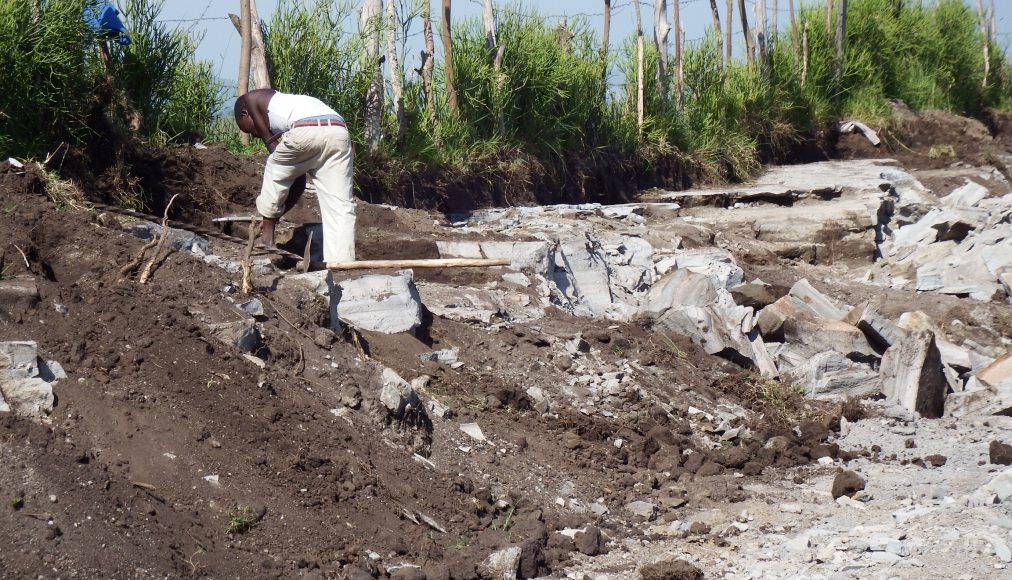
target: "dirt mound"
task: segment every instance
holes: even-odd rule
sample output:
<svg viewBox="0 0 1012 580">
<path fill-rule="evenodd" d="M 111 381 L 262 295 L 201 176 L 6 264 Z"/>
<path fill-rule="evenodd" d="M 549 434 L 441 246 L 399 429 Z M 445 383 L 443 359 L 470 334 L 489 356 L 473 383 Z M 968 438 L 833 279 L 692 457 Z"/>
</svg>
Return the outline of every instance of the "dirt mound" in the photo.
<svg viewBox="0 0 1012 580">
<path fill-rule="evenodd" d="M 855 159 L 888 157 L 896 159 L 906 168 L 916 170 L 945 168 L 959 161 L 973 165 L 991 165 L 1007 173 L 1003 157 L 1012 152 L 1012 114 L 988 110 L 983 121 L 937 110 L 913 111 L 901 103 L 894 103 L 895 125 L 880 132 L 883 143 L 876 148 L 862 135 L 855 133 L 837 136 L 833 157 L 844 159 Z"/>
<path fill-rule="evenodd" d="M 67 576 L 350 577 L 408 577 L 418 565 L 425 578 L 474 579 L 478 564 L 496 550 L 519 545 L 521 577 L 533 577 L 560 569 L 577 547 L 559 540 L 557 532 L 596 523 L 610 537 L 628 534 L 623 505 L 655 496 L 678 505 L 739 500 L 746 493 L 734 473 L 757 476 L 769 467 L 799 465 L 836 451 L 811 440 L 825 437 L 825 429 L 799 437 L 785 428 L 774 446 L 765 445 L 766 431 L 714 449 L 699 445 L 700 429 L 716 429 L 717 417 L 701 417 L 690 403 L 704 396 L 721 397 L 719 385 L 696 394 L 683 385 L 704 385 L 728 366 L 677 336 L 661 345 L 644 329 L 549 315 L 537 329 L 520 326 L 496 332 L 438 318 L 430 319 L 421 337 L 365 335 L 369 356 L 354 342 L 321 343 L 314 332 L 328 317 L 312 296 L 262 294 L 263 354 L 271 363 L 263 370 L 222 341 L 212 323 L 235 320 L 235 277 L 188 254 L 173 253 L 161 262 L 148 286 L 120 280 L 119 268 L 136 254 L 143 242 L 89 212 L 57 207 L 44 196 L 49 178 L 35 170 L 7 170 L 0 178 L 0 227 L 4 234 L 3 277 L 35 281 L 39 296 L 28 304 L 0 304 L 0 340 L 35 340 L 44 359 L 61 361 L 69 377 L 55 384 L 56 408 L 46 426 L 5 415 L 0 422 L 0 490 L 13 501 L 0 517 L 6 572 L 23 575 L 45 569 Z M 546 338 L 582 334 L 606 364 L 632 357 L 665 373 L 644 374 L 645 393 L 629 391 L 621 423 L 567 409 L 537 411 L 526 390 L 544 379 L 563 381 L 565 362 Z M 469 444 L 450 422 L 434 430 L 431 416 L 392 416 L 376 397 L 380 364 L 409 377 L 429 375 L 428 390 L 453 403 L 453 423 L 477 422 L 494 445 Z M 256 176 L 241 173 L 249 159 L 227 160 L 221 152 L 194 151 L 161 175 L 197 176 L 177 189 L 208 192 L 221 174 L 234 186 L 209 206 L 193 205 L 190 211 L 205 217 L 231 203 Z M 371 258 L 396 256 L 411 228 L 424 240 L 427 215 L 372 206 L 361 219 Z M 460 371 L 418 359 L 418 354 L 452 345 L 466 346 L 466 367 Z M 555 502 L 562 495 L 610 506 L 616 517 L 608 519 L 586 508 L 560 509 Z"/>
</svg>

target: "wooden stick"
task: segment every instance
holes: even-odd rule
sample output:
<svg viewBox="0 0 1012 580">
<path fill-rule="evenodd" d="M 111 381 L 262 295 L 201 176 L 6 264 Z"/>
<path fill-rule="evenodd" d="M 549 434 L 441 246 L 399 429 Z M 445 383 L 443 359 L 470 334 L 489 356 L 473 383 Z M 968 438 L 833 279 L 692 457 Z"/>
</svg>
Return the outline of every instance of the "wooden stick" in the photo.
<svg viewBox="0 0 1012 580">
<path fill-rule="evenodd" d="M 170 209 L 179 194 L 174 194 L 167 205 L 165 209 L 161 226 L 161 231 L 153 254 L 142 271 L 139 280 L 139 284 L 146 284 L 150 277 L 155 263 L 164 246 L 170 231 L 168 224 L 168 217 Z"/>
<path fill-rule="evenodd" d="M 454 258 L 452 259 L 426 259 L 404 260 L 380 260 L 345 262 L 333 262 L 327 263 L 327 269 L 334 271 L 340 271 L 364 269 L 411 268 L 445 268 L 468 267 L 484 267 L 507 266 L 511 264 L 511 259 L 466 259 Z"/>
<path fill-rule="evenodd" d="M 252 279 L 252 254 L 257 236 L 259 232 L 261 222 L 255 221 L 250 224 L 248 232 L 248 240 L 246 250 L 240 265 L 243 272 L 241 283 L 241 290 L 242 294 L 247 295 L 251 294 L 253 290 Z"/>
</svg>

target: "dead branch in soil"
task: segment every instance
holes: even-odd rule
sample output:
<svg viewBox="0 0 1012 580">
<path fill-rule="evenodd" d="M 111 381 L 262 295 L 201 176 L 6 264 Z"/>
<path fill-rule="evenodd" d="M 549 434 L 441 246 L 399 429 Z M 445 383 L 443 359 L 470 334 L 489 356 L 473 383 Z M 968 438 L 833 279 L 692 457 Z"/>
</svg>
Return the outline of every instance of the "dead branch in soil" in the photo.
<svg viewBox="0 0 1012 580">
<path fill-rule="evenodd" d="M 18 245 L 14 244 L 12 244 L 15 249 L 20 253 L 24 261 L 26 268 L 30 270 L 31 269 L 30 264 L 27 257 L 25 253 Z"/>
<path fill-rule="evenodd" d="M 303 331 L 298 327 L 282 313 L 279 308 L 263 294 L 258 294 L 259 298 L 266 304 L 283 320 L 297 332 L 311 341 L 314 339 L 311 336 Z"/>
<path fill-rule="evenodd" d="M 180 194 L 174 194 L 166 206 L 163 217 L 160 234 L 156 243 L 154 252 L 142 271 L 138 281 L 141 284 L 146 284 L 150 277 L 154 266 L 158 257 L 162 250 L 169 234 L 168 217 L 171 206 Z M 142 248 L 142 253 L 138 260 L 142 260 L 143 256 L 144 248 Z"/>
<path fill-rule="evenodd" d="M 260 222 L 256 221 L 251 221 L 248 232 L 248 237 L 246 249 L 241 262 L 242 271 L 241 292 L 245 295 L 249 295 L 253 292 L 252 277 L 252 255 L 255 241 L 260 229 Z"/>
</svg>

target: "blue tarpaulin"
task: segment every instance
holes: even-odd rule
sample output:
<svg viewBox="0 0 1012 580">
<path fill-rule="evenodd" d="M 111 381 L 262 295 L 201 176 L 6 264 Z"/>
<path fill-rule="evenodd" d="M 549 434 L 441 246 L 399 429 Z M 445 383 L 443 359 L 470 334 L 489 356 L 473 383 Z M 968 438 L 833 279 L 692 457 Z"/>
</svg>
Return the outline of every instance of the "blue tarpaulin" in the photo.
<svg viewBox="0 0 1012 580">
<path fill-rule="evenodd" d="M 98 38 L 104 39 L 113 39 L 121 45 L 127 45 L 131 43 L 125 26 L 119 18 L 119 11 L 109 3 L 105 2 L 86 7 L 84 14 L 85 22 Z"/>
</svg>

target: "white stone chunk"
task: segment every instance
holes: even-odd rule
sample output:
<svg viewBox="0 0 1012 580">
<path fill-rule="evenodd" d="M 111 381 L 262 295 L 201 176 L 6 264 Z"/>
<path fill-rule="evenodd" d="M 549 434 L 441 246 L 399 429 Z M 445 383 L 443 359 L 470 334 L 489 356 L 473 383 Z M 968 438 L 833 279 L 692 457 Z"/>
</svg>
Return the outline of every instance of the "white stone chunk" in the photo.
<svg viewBox="0 0 1012 580">
<path fill-rule="evenodd" d="M 337 314 L 340 319 L 358 329 L 389 334 L 413 331 L 422 324 L 422 313 L 421 304 L 411 271 L 407 270 L 394 275 L 373 275 L 345 280 L 336 285 L 335 295 L 331 299 L 337 301 Z"/>
</svg>

